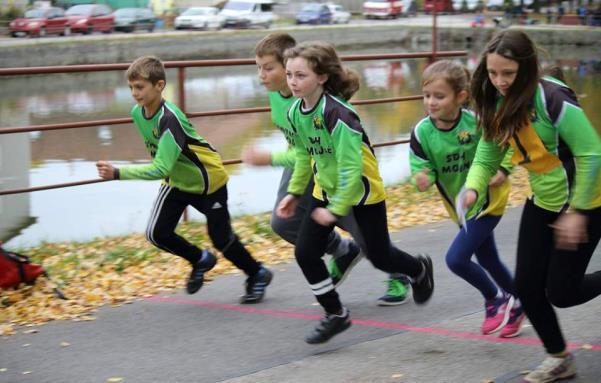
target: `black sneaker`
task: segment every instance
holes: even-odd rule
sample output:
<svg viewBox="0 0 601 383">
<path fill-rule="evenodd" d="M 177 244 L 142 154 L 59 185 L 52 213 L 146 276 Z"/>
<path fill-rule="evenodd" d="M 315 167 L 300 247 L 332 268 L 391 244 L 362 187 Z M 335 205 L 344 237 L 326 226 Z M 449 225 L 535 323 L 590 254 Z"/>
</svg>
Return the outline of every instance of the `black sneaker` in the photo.
<svg viewBox="0 0 601 383">
<path fill-rule="evenodd" d="M 259 303 L 264 297 L 266 288 L 270 283 L 273 277 L 273 273 L 268 269 L 262 266 L 261 266 L 258 272 L 254 275 L 247 278 L 246 283 L 246 293 L 240 299 L 241 304 L 255 303 Z"/>
<path fill-rule="evenodd" d="M 344 311 L 344 315 L 340 316 L 331 314 L 326 314 L 324 318 L 320 320 L 319 324 L 317 326 L 305 339 L 306 343 L 313 344 L 325 343 L 334 336 L 342 332 L 351 326 L 350 314 L 349 310 L 345 308 Z"/>
<path fill-rule="evenodd" d="M 336 287 L 344 281 L 352 269 L 361 258 L 360 248 L 353 241 L 349 241 L 347 254 L 337 258 L 332 257 L 327 265 L 328 271 L 335 287 Z"/>
<path fill-rule="evenodd" d="M 434 288 L 433 270 L 433 266 L 431 258 L 427 255 L 418 254 L 417 259 L 425 266 L 425 272 L 421 279 L 417 281 L 412 282 L 413 295 L 413 299 L 416 304 L 424 304 L 431 298 Z"/>
<path fill-rule="evenodd" d="M 210 252 L 206 250 L 203 250 L 200 260 L 194 265 L 188 280 L 187 283 L 187 291 L 189 294 L 193 294 L 197 292 L 202 286 L 204 281 L 204 274 L 210 270 L 215 266 L 217 262 L 217 258 Z"/>
</svg>

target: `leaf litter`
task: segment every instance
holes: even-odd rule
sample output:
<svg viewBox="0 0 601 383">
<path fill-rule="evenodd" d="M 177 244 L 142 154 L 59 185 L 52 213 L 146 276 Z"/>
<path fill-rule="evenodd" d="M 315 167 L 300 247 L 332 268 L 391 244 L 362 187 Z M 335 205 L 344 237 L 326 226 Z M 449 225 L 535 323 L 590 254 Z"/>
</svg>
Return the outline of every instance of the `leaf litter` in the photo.
<svg viewBox="0 0 601 383">
<path fill-rule="evenodd" d="M 93 314 L 99 307 L 106 305 L 117 307 L 154 294 L 174 293 L 183 287 L 190 269 L 187 262 L 176 256 L 160 251 L 147 242 L 143 234 L 138 233 L 124 236 L 101 238 L 86 242 L 43 243 L 38 246 L 18 251 L 30 256 L 33 262 L 40 263 L 46 268 L 52 280 L 40 276 L 33 286 L 22 285 L 16 290 L 0 290 L 0 337 L 16 334 L 15 327 L 38 325 L 55 320 L 95 321 Z M 387 206 L 389 230 L 393 232 L 406 227 L 442 221 L 448 218 L 440 198 L 434 187 L 421 194 L 409 183 L 387 187 Z M 294 259 L 293 247 L 273 233 L 269 223 L 271 212 L 257 215 L 237 217 L 232 220 L 233 228 L 252 254 L 261 262 L 271 265 L 287 263 Z M 510 177 L 512 185 L 508 206 L 520 206 L 530 192 L 526 172 L 518 167 Z M 204 223 L 187 222 L 178 226 L 177 232 L 201 248 L 212 248 Z M 221 258 L 216 267 L 207 274 L 205 282 L 219 275 L 238 272 L 234 265 Z M 58 286 L 67 299 L 59 299 L 54 292 Z M 36 333 L 33 329 L 26 333 Z"/>
</svg>

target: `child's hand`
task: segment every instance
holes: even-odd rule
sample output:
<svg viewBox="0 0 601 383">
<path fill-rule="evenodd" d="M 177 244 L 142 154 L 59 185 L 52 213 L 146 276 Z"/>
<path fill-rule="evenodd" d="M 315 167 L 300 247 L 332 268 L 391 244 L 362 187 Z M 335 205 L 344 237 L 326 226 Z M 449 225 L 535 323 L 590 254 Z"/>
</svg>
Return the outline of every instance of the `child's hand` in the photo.
<svg viewBox="0 0 601 383">
<path fill-rule="evenodd" d="M 289 218 L 293 216 L 296 210 L 298 203 L 298 198 L 291 194 L 287 194 L 279 203 L 276 209 L 276 215 L 281 218 Z"/>
<path fill-rule="evenodd" d="M 489 186 L 496 187 L 496 186 L 500 186 L 507 178 L 507 176 L 503 171 L 499 170 L 498 170 L 495 176 L 493 176 L 489 183 Z"/>
<path fill-rule="evenodd" d="M 424 169 L 415 174 L 414 178 L 415 180 L 416 186 L 420 192 L 427 190 L 430 185 L 430 180 L 428 176 L 429 170 L 428 168 L 424 168 Z"/>
<path fill-rule="evenodd" d="M 463 203 L 463 210 L 468 210 L 475 203 L 477 199 L 477 195 L 476 191 L 472 189 L 468 189 L 465 193 L 462 203 Z"/>
<path fill-rule="evenodd" d="M 253 165 L 258 166 L 267 166 L 271 165 L 272 158 L 271 157 L 271 153 L 267 151 L 257 149 L 253 147 L 247 147 L 242 151 L 241 158 L 242 162 Z"/>
<path fill-rule="evenodd" d="M 554 230 L 555 236 L 555 244 L 556 248 L 564 250 L 577 250 L 579 244 L 588 242 L 587 231 L 587 218 L 585 215 L 575 212 L 563 213 L 559 217 L 551 226 Z"/>
<path fill-rule="evenodd" d="M 115 175 L 115 169 L 109 162 L 103 161 L 97 161 L 96 165 L 98 172 L 99 177 L 100 177 L 106 180 L 113 180 Z"/>
<path fill-rule="evenodd" d="M 311 215 L 312 219 L 319 224 L 323 226 L 331 226 L 337 221 L 337 217 L 326 208 L 320 207 L 314 209 Z"/>
</svg>

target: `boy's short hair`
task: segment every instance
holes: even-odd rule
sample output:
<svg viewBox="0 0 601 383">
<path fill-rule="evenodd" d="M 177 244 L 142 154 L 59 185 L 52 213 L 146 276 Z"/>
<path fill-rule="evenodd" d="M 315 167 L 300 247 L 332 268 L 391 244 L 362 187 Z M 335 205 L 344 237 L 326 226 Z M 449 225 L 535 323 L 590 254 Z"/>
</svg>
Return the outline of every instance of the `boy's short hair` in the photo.
<svg viewBox="0 0 601 383">
<path fill-rule="evenodd" d="M 283 60 L 284 52 L 286 49 L 294 47 L 296 44 L 295 38 L 286 33 L 277 32 L 279 33 L 272 33 L 266 36 L 261 40 L 257 44 L 255 48 L 255 56 L 262 57 L 268 55 L 272 55 L 276 57 L 279 62 L 283 64 L 284 62 Z"/>
<path fill-rule="evenodd" d="M 135 60 L 129 67 L 126 73 L 126 77 L 129 81 L 142 79 L 149 81 L 154 85 L 160 80 L 166 81 L 165 69 L 161 60 L 153 56 L 142 56 Z"/>
</svg>

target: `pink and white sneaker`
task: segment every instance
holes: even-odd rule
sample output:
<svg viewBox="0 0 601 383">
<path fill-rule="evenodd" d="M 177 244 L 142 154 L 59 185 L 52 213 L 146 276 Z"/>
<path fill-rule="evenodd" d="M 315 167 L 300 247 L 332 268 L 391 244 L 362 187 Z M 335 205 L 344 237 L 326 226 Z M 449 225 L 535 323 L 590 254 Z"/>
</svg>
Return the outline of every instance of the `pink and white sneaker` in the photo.
<svg viewBox="0 0 601 383">
<path fill-rule="evenodd" d="M 485 301 L 485 318 L 481 330 L 483 335 L 488 335 L 500 330 L 508 322 L 510 311 L 514 303 L 514 298 L 510 295 L 506 294 L 502 297 Z"/>
<path fill-rule="evenodd" d="M 505 338 L 509 338 L 518 336 L 520 334 L 523 322 L 526 317 L 525 313 L 521 305 L 517 307 L 514 306 L 510 311 L 509 318 L 507 322 L 501 331 L 498 337 Z"/>
</svg>

